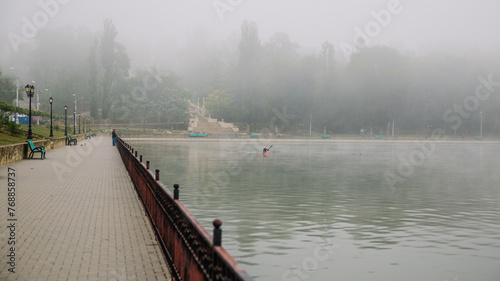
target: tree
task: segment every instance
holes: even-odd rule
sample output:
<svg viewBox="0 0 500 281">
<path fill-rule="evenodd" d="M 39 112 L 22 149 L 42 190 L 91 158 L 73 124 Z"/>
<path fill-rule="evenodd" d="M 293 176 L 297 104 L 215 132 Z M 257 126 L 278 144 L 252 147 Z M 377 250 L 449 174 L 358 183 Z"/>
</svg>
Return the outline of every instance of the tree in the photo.
<svg viewBox="0 0 500 281">
<path fill-rule="evenodd" d="M 8 104 L 11 104 L 12 102 L 16 97 L 16 86 L 12 81 L 11 79 L 2 75 L 2 72 L 0 72 L 0 101 L 2 101 Z"/>
<path fill-rule="evenodd" d="M 411 73 L 407 59 L 394 49 L 386 47 L 375 46 L 377 47 L 366 48 L 353 55 L 347 69 L 347 73 L 350 77 L 349 83 L 356 83 L 351 89 L 351 93 L 355 98 L 355 103 L 349 105 L 355 113 L 353 125 L 359 128 L 370 127 L 381 131 L 392 119 L 395 115 L 403 115 L 406 108 L 405 102 L 409 93 L 409 87 L 411 83 Z"/>
<path fill-rule="evenodd" d="M 245 21 L 242 25 L 241 30 L 241 39 L 239 45 L 239 52 L 238 71 L 239 75 L 238 80 L 236 103 L 241 116 L 238 121 L 245 122 L 254 122 L 259 116 L 258 112 L 255 111 L 256 98 L 256 94 L 260 89 L 259 71 L 261 55 L 261 46 L 256 23 L 254 22 Z"/>
<path fill-rule="evenodd" d="M 104 26 L 104 31 L 100 41 L 100 51 L 101 65 L 103 72 L 100 80 L 102 89 L 102 103 L 101 112 L 104 119 L 108 118 L 108 115 L 112 106 L 113 101 L 120 93 L 117 89 L 117 84 L 121 82 L 129 76 L 130 62 L 126 49 L 123 45 L 115 41 L 116 37 L 118 33 L 114 25 L 110 19 L 107 19 L 103 22 Z"/>
<path fill-rule="evenodd" d="M 226 92 L 225 90 L 214 90 L 208 97 L 205 101 L 205 107 L 211 112 L 214 117 L 221 118 L 226 118 L 226 120 L 231 119 L 231 113 L 230 111 L 233 104 L 233 100 L 231 98 Z"/>
</svg>

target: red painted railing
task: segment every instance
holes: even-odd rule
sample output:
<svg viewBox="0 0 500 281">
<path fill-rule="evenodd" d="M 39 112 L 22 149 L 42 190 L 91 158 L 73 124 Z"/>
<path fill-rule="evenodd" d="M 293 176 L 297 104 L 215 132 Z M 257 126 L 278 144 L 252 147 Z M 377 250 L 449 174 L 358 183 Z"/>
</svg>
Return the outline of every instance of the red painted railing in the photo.
<svg viewBox="0 0 500 281">
<path fill-rule="evenodd" d="M 190 212 L 178 199 L 178 185 L 174 185 L 174 195 L 159 181 L 159 169 L 154 174 L 149 168 L 149 162 L 145 165 L 142 161 L 142 154 L 138 159 L 137 152 L 131 146 L 118 137 L 117 146 L 123 161 L 130 175 L 138 193 L 145 207 L 174 280 L 196 281 L 200 280 L 236 280 L 251 281 L 250 276 L 243 270 L 237 267 L 236 262 L 220 245 L 221 237 L 220 220 L 214 220 L 214 240 L 210 235 L 196 220 Z"/>
</svg>

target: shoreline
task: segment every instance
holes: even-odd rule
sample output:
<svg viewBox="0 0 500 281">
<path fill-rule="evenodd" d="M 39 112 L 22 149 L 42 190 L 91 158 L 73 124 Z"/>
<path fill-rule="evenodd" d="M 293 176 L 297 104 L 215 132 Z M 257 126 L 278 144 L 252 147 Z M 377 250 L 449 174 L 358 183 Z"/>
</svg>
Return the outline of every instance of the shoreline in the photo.
<svg viewBox="0 0 500 281">
<path fill-rule="evenodd" d="M 500 144 L 500 140 L 464 140 L 442 139 L 366 139 L 344 138 L 316 139 L 300 138 L 302 139 L 278 138 L 207 138 L 199 137 L 201 138 L 187 137 L 130 137 L 122 136 L 121 138 L 128 141 L 148 141 L 171 142 L 187 142 L 185 141 L 194 142 L 260 142 L 299 143 L 375 143 L 379 144 L 388 143 L 430 143 L 432 142 L 437 143 L 470 144 Z"/>
</svg>

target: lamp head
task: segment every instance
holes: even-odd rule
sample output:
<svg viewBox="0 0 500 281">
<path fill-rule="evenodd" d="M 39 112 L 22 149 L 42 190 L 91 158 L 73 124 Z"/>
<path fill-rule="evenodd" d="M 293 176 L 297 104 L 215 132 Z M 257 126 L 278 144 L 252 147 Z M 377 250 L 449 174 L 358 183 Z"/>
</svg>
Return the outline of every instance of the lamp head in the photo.
<svg viewBox="0 0 500 281">
<path fill-rule="evenodd" d="M 53 102 L 53 98 L 51 96 L 49 99 L 49 103 L 52 104 Z"/>
</svg>

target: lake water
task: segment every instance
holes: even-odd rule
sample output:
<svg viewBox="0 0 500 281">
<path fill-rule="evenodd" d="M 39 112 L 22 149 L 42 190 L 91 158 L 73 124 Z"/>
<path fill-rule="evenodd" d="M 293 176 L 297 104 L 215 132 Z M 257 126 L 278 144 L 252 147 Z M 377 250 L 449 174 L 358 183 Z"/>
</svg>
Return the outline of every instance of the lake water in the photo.
<svg viewBox="0 0 500 281">
<path fill-rule="evenodd" d="M 265 143 L 249 142 L 201 142 L 129 141 L 151 164 L 151 169 L 160 168 L 162 182 L 170 188 L 175 182 L 180 184 L 180 199 L 211 233 L 213 219 L 218 218 L 223 221 L 223 246 L 256 281 L 298 280 L 433 280 L 438 281 L 487 280 L 500 281 L 500 144 L 479 142 L 472 143 L 408 143 L 368 142 L 274 143 L 269 157 L 260 155 Z"/>
</svg>

